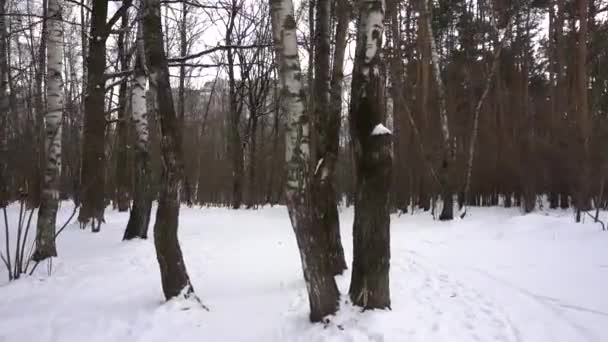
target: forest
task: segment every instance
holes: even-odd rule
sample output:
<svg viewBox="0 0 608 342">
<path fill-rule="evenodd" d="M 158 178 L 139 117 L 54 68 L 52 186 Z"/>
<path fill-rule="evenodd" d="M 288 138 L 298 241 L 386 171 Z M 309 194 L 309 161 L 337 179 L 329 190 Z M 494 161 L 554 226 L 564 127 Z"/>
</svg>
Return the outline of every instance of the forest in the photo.
<svg viewBox="0 0 608 342">
<path fill-rule="evenodd" d="M 392 300 L 394 260 L 415 252 L 395 248 L 395 242 L 417 237 L 391 236 L 407 219 L 440 229 L 484 225 L 507 212 L 527 217 L 525 226 L 544 227 L 540 215 L 563 218 L 557 226 L 606 230 L 608 149 L 608 3 L 601 0 L 0 0 L 0 203 L 2 276 L 14 284 L 36 277 L 61 277 L 65 245 L 78 234 L 81 246 L 121 239 L 124 245 L 151 238 L 165 300 L 180 298 L 213 313 L 204 295 L 196 291 L 186 266 L 192 247 L 182 250 L 183 228 L 201 227 L 221 209 L 220 222 L 230 222 L 248 214 L 254 232 L 265 215 L 282 209 L 298 258 L 308 320 L 331 326 L 331 316 L 343 313 L 344 302 L 363 311 L 399 311 Z M 585 309 L 608 317 L 608 301 L 602 309 Z M 599 341 L 603 335 L 588 332 L 585 341 Z M 524 341 L 515 333 L 504 341 Z M 554 339 L 528 337 L 526 341 L 549 341 Z M 276 340 L 292 340 L 289 333 Z M 220 333 L 215 340 L 231 340 Z M 436 335 L 431 340 L 450 340 Z"/>
</svg>

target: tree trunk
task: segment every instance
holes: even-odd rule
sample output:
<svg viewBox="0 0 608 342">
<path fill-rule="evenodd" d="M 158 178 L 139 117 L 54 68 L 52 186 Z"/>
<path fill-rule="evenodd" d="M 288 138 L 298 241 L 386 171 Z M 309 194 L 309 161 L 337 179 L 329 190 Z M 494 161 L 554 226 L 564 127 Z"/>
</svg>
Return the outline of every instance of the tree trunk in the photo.
<svg viewBox="0 0 608 342">
<path fill-rule="evenodd" d="M 0 156 L 2 160 L 8 161 L 8 119 L 9 105 L 8 100 L 9 96 L 8 91 L 8 74 L 9 72 L 7 56 L 7 38 L 6 21 L 8 17 L 4 15 L 6 7 L 6 0 L 0 0 L 0 113 L 2 113 L 0 124 Z M 8 184 L 8 163 L 2 162 L 0 165 L 0 208 L 6 207 L 9 201 Z"/>
<path fill-rule="evenodd" d="M 119 90 L 119 102 L 117 130 L 117 151 L 115 176 L 116 178 L 116 199 L 119 211 L 124 212 L 129 209 L 130 199 L 130 175 L 128 166 L 128 130 L 127 91 L 127 79 L 120 83 Z M 118 52 L 118 57 L 120 64 L 120 69 L 124 71 L 129 69 L 129 64 L 125 46 L 125 37 L 127 33 L 128 25 L 128 16 L 126 11 L 121 18 L 121 31 L 117 40 Z"/>
<path fill-rule="evenodd" d="M 229 85 L 229 112 L 229 139 L 228 143 L 230 156 L 232 164 L 232 209 L 239 209 L 242 203 L 244 166 L 242 142 L 239 128 L 240 118 L 240 112 L 237 105 L 238 100 L 236 90 L 236 82 L 234 72 L 234 56 L 232 48 L 227 48 L 228 71 Z M 235 19 L 238 11 L 238 7 L 235 0 L 233 0 L 232 7 L 230 13 L 230 18 L 227 29 L 225 42 L 227 46 L 232 46 L 232 34 L 235 24 Z"/>
<path fill-rule="evenodd" d="M 247 208 L 249 209 L 253 207 L 257 204 L 256 179 L 257 148 L 257 135 L 258 115 L 255 109 L 256 104 L 250 107 L 254 109 L 250 112 L 250 129 L 249 133 L 250 139 L 250 146 L 249 163 L 248 176 L 249 180 L 248 184 L 249 188 L 248 195 Z"/>
<path fill-rule="evenodd" d="M 498 71 L 498 68 L 500 64 L 500 56 L 502 51 L 503 43 L 506 37 L 506 29 L 511 25 L 507 23 L 507 26 L 500 30 L 498 40 L 499 38 L 498 45 L 494 53 L 491 69 L 486 78 L 483 92 L 476 105 L 474 114 L 472 131 L 471 132 L 471 137 L 467 159 L 464 192 L 464 197 L 463 201 L 464 205 L 468 205 L 468 200 L 471 184 L 473 164 L 477 139 L 479 132 L 479 119 L 483 105 L 489 93 L 494 77 Z"/>
<path fill-rule="evenodd" d="M 334 278 L 334 274 L 330 268 L 327 256 L 328 247 L 327 234 L 321 223 L 317 221 L 311 201 L 312 199 L 310 186 L 312 174 L 310 148 L 310 119 L 304 109 L 304 91 L 302 85 L 302 75 L 298 58 L 293 2 L 289 0 L 270 1 L 273 32 L 276 49 L 277 59 L 280 63 L 280 75 L 283 95 L 282 103 L 288 117 L 286 137 L 286 156 L 287 178 L 285 192 L 289 215 L 296 236 L 309 298 L 310 310 L 310 320 L 314 322 L 321 321 L 324 317 L 335 313 L 338 307 L 339 293 Z"/>
<path fill-rule="evenodd" d="M 441 166 L 439 170 L 439 179 L 444 203 L 442 211 L 439 217 L 440 220 L 453 220 L 453 197 L 452 184 L 450 180 L 450 167 L 454 159 L 454 155 L 451 144 L 450 131 L 447 109 L 445 87 L 441 76 L 439 56 L 434 37 L 431 23 L 432 19 L 427 0 L 421 0 L 422 4 L 422 13 L 421 15 L 425 17 L 425 21 L 427 37 L 430 47 L 432 67 L 436 85 L 439 104 L 442 145 L 442 157 Z"/>
<path fill-rule="evenodd" d="M 83 134 L 81 179 L 82 203 L 78 219 L 83 227 L 90 223 L 94 232 L 99 231 L 100 225 L 104 221 L 105 197 L 105 129 L 106 125 L 104 104 L 105 90 L 105 80 L 104 76 L 105 68 L 107 30 L 106 29 L 106 21 L 108 2 L 103 0 L 94 0 L 92 5 L 91 22 L 91 27 L 89 39 L 89 49 L 87 63 L 87 84 L 85 100 L 85 116 Z"/>
<path fill-rule="evenodd" d="M 160 14 L 160 0 L 142 0 L 142 11 L 143 35 L 146 61 L 150 75 L 150 85 L 157 91 L 157 99 L 161 129 L 161 155 L 163 163 L 161 190 L 154 229 L 155 245 L 161 276 L 163 291 L 167 300 L 177 296 L 189 297 L 194 294 L 194 290 L 189 280 L 178 239 L 178 221 L 180 202 L 180 192 L 183 186 L 183 167 L 180 131 L 175 111 L 169 77 L 169 71 L 164 49 L 162 26 Z"/>
<path fill-rule="evenodd" d="M 36 247 L 32 257 L 36 261 L 40 261 L 50 257 L 57 256 L 55 241 L 56 217 L 58 208 L 61 165 L 62 119 L 64 107 L 64 98 L 62 74 L 63 70 L 63 43 L 62 12 L 63 4 L 62 0 L 48 0 L 48 29 L 47 48 L 48 74 L 46 86 L 47 90 L 47 112 L 45 116 L 45 149 L 47 158 L 42 187 L 40 208 L 38 214 L 36 241 Z"/>
<path fill-rule="evenodd" d="M 312 186 L 314 211 L 328 236 L 329 250 L 329 267 L 336 274 L 341 274 L 347 267 L 341 242 L 339 218 L 336 200 L 337 196 L 335 190 L 335 166 L 338 159 L 341 100 L 341 88 L 346 29 L 349 21 L 348 11 L 341 3 L 346 18 L 340 18 L 339 26 L 336 32 L 337 43 L 332 75 L 337 79 L 332 82 L 333 99 L 330 106 L 330 0 L 317 0 L 314 45 L 314 81 L 312 102 L 316 136 L 315 149 L 315 163 L 316 167 Z"/>
<path fill-rule="evenodd" d="M 579 24 L 577 56 L 576 66 L 577 70 L 576 96 L 578 108 L 580 138 L 581 150 L 577 153 L 581 153 L 581 171 L 579 177 L 579 188 L 577 192 L 576 209 L 577 207 L 577 222 L 580 222 L 580 211 L 585 211 L 590 209 L 589 189 L 590 169 L 590 146 L 591 130 L 588 103 L 587 55 L 587 37 L 588 15 L 588 0 L 577 0 Z"/>
<path fill-rule="evenodd" d="M 148 118 L 149 114 L 146 104 L 146 77 L 144 67 L 144 53 L 141 23 L 138 31 L 135 66 L 131 97 L 132 107 L 132 118 L 135 129 L 134 141 L 135 149 L 135 169 L 134 200 L 126 230 L 122 239 L 128 240 L 137 237 L 146 239 L 150 218 L 152 197 L 151 190 L 151 177 L 149 144 L 149 129 Z"/>
<path fill-rule="evenodd" d="M 42 20 L 41 36 L 38 48 L 37 57 L 38 58 L 35 79 L 35 88 L 36 92 L 34 101 L 35 115 L 34 129 L 35 133 L 34 144 L 34 158 L 31 179 L 28 189 L 28 200 L 30 208 L 40 207 L 43 171 L 46 162 L 45 158 L 44 143 L 45 139 L 44 122 L 45 111 L 44 98 L 43 83 L 46 66 L 46 45 L 48 25 L 47 20 Z M 48 4 L 47 0 L 42 1 L 43 18 L 48 18 Z M 34 37 L 34 25 L 30 29 L 30 34 Z"/>
<path fill-rule="evenodd" d="M 383 61 L 381 52 L 382 46 L 384 7 L 384 1 L 360 2 L 356 49 L 351 90 L 350 127 L 355 160 L 356 180 L 355 213 L 353 229 L 353 258 L 352 277 L 349 292 L 353 304 L 369 309 L 390 307 L 389 273 L 390 261 L 390 225 L 389 198 L 391 178 L 392 160 L 391 132 L 382 125 L 385 120 L 383 98 L 384 84 L 381 69 Z"/>
</svg>

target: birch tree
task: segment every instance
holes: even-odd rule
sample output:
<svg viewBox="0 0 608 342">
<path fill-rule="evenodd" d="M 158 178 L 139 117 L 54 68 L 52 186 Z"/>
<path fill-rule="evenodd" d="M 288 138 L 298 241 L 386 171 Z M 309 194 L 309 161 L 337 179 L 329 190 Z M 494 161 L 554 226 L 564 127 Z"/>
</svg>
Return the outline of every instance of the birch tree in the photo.
<svg viewBox="0 0 608 342">
<path fill-rule="evenodd" d="M 314 322 L 320 321 L 326 316 L 337 312 L 339 293 L 327 257 L 327 235 L 314 212 L 311 202 L 311 163 L 310 138 L 310 116 L 304 111 L 304 91 L 302 85 L 302 76 L 298 54 L 296 35 L 296 25 L 292 0 L 271 0 L 271 17 L 282 90 L 282 105 L 287 116 L 286 147 L 286 160 L 287 176 L 285 193 L 288 211 L 299 249 L 310 305 L 310 320 Z"/>
<path fill-rule="evenodd" d="M 369 309 L 390 307 L 389 273 L 390 261 L 390 224 L 389 199 L 392 165 L 392 134 L 383 124 L 386 118 L 384 110 L 384 95 L 382 43 L 384 23 L 385 4 L 383 0 L 359 1 L 357 38 L 354 62 L 349 116 L 352 142 L 354 151 L 356 179 L 355 214 L 353 229 L 353 258 L 352 275 L 349 293 L 353 304 Z"/>
<path fill-rule="evenodd" d="M 155 246 L 160 269 L 163 292 L 167 300 L 180 295 L 187 297 L 194 296 L 194 291 L 186 269 L 178 239 L 178 220 L 180 204 L 180 192 L 183 188 L 184 178 L 182 149 L 180 130 L 175 110 L 169 76 L 168 64 L 164 49 L 164 40 L 160 12 L 160 0 L 142 0 L 142 11 L 143 35 L 146 64 L 150 73 L 150 86 L 156 91 L 161 129 L 161 141 L 162 175 L 158 208 L 154 230 Z"/>
<path fill-rule="evenodd" d="M 62 20 L 63 0 L 48 0 L 47 52 L 47 64 L 48 72 L 46 85 L 47 97 L 47 111 L 45 115 L 45 139 L 46 163 L 43 177 L 40 207 L 38 213 L 36 245 L 32 258 L 36 261 L 40 261 L 50 257 L 57 256 L 55 241 L 56 219 L 58 207 L 61 165 L 62 133 L 62 117 L 64 108 L 63 73 L 63 35 Z"/>
<path fill-rule="evenodd" d="M 471 140 L 469 144 L 467 159 L 464 192 L 464 198 L 463 203 L 467 205 L 470 190 L 474 156 L 475 154 L 475 148 L 479 131 L 479 119 L 484 102 L 488 96 L 492 83 L 500 65 L 500 58 L 506 36 L 507 28 L 511 25 L 508 23 L 506 27 L 499 30 L 498 37 L 499 40 L 494 54 L 490 71 L 487 76 L 485 83 L 483 92 L 479 99 L 475 108 L 472 130 L 471 131 Z M 467 210 L 463 210 L 461 217 L 465 216 Z"/>
<path fill-rule="evenodd" d="M 135 130 L 134 140 L 135 150 L 135 177 L 133 205 L 123 239 L 128 240 L 137 237 L 146 239 L 150 218 L 152 197 L 151 190 L 151 177 L 149 143 L 149 133 L 148 112 L 146 106 L 146 83 L 145 64 L 142 29 L 140 23 L 137 40 L 133 81 L 131 93 L 132 111 L 132 119 Z"/>
<path fill-rule="evenodd" d="M 453 220 L 453 187 L 449 177 L 450 167 L 454 158 L 454 152 L 453 152 L 447 111 L 445 87 L 441 75 L 439 55 L 435 40 L 431 23 L 432 19 L 427 0 L 421 0 L 422 14 L 425 18 L 424 22 L 426 26 L 427 39 L 430 45 L 432 67 L 436 85 L 439 104 L 440 120 L 440 129 L 442 141 L 442 155 L 441 166 L 438 173 L 440 184 L 442 190 L 443 208 L 439 218 L 441 220 Z"/>
<path fill-rule="evenodd" d="M 127 107 L 128 99 L 128 81 L 126 77 L 120 82 L 118 94 L 118 119 L 116 133 L 117 149 L 115 177 L 116 187 L 116 193 L 115 197 L 119 211 L 123 212 L 129 210 L 129 205 L 131 193 L 130 186 L 130 175 L 128 165 L 128 120 L 129 112 Z M 129 35 L 129 21 L 128 12 L 124 11 L 121 19 L 120 32 L 117 39 L 117 57 L 120 70 L 125 71 L 129 69 L 129 58 L 127 50 L 127 46 Z"/>
</svg>

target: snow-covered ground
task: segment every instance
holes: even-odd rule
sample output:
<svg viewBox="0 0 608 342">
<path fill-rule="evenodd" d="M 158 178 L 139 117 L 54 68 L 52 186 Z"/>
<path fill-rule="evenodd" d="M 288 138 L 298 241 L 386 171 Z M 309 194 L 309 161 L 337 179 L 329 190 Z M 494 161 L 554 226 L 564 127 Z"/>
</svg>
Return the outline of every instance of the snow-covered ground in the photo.
<svg viewBox="0 0 608 342">
<path fill-rule="evenodd" d="M 471 208 L 465 219 L 442 224 L 426 214 L 393 216 L 391 274 L 392 311 L 360 312 L 343 298 L 340 312 L 328 326 L 308 324 L 308 307 L 297 250 L 285 208 L 275 207 L 253 211 L 210 208 L 183 208 L 180 219 L 180 237 L 188 270 L 196 291 L 210 311 L 206 311 L 191 302 L 175 301 L 164 304 L 152 240 L 127 242 L 120 241 L 129 214 L 108 211 L 102 232 L 95 235 L 72 224 L 58 239 L 60 258 L 54 259 L 52 276 L 48 278 L 46 267 L 41 264 L 34 275 L 8 284 L 5 270 L 0 271 L 0 342 L 68 342 L 265 341 L 349 341 L 466 342 L 470 341 L 557 342 L 608 342 L 608 232 L 602 232 L 598 223 L 574 224 L 571 213 L 566 211 L 543 212 L 522 216 L 517 209 Z M 344 209 L 341 216 L 344 247 L 350 260 L 352 209 Z M 350 273 L 337 278 L 343 294 L 347 292 Z M 61 223 L 71 212 L 70 205 L 65 203 L 58 218 Z M 1 225 L 0 248 L 4 246 L 4 229 Z M 18 207 L 8 209 L 12 217 L 18 213 Z"/>
</svg>

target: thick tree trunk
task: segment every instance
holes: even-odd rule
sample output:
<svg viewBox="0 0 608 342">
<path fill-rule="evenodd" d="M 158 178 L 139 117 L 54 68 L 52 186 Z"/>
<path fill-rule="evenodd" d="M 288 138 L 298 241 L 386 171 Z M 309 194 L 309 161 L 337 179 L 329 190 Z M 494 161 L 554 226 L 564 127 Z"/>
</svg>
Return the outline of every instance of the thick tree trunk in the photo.
<svg viewBox="0 0 608 342">
<path fill-rule="evenodd" d="M 116 178 L 116 199 L 119 211 L 124 212 L 129 209 L 130 199 L 130 175 L 128 166 L 128 156 L 127 152 L 128 144 L 128 126 L 127 95 L 128 91 L 127 86 L 127 79 L 120 83 L 119 90 L 119 104 L 117 130 L 117 151 L 115 176 Z M 118 50 L 118 56 L 121 70 L 127 70 L 129 66 L 128 58 L 125 45 L 125 37 L 127 33 L 128 25 L 128 16 L 126 12 L 121 19 L 121 32 L 117 40 Z"/>
<path fill-rule="evenodd" d="M 383 308 L 390 308 L 389 272 L 390 258 L 390 225 L 389 198 L 391 178 L 392 160 L 391 132 L 382 125 L 385 119 L 383 98 L 384 92 L 383 76 L 381 72 L 382 60 L 382 43 L 384 10 L 384 1 L 368 1 L 359 3 L 359 21 L 351 93 L 350 124 L 356 169 L 356 178 L 355 215 L 353 229 L 353 259 L 352 276 L 349 294 L 353 303 L 366 309 Z"/>
<path fill-rule="evenodd" d="M 339 90 L 340 99 L 334 98 L 330 104 L 330 0 L 317 0 L 314 45 L 314 82 L 312 99 L 314 120 L 316 129 L 315 158 L 316 167 L 312 185 L 314 210 L 318 221 L 322 224 L 328 236 L 329 248 L 329 267 L 336 274 L 341 274 L 346 268 L 343 249 L 341 242 L 338 210 L 336 201 L 337 197 L 335 190 L 335 166 L 338 158 L 341 98 L 341 85 L 335 84 L 342 81 L 343 55 L 344 57 L 346 27 L 348 23 L 348 15 L 342 22 L 336 33 L 337 37 L 336 53 L 332 75 L 338 79 L 333 82 L 332 86 L 340 89 L 332 89 L 335 98 Z"/>
<path fill-rule="evenodd" d="M 161 188 L 154 231 L 156 253 L 160 269 L 163 291 L 167 300 L 177 296 L 189 297 L 194 294 L 194 290 L 189 280 L 178 239 L 178 221 L 180 202 L 180 192 L 183 186 L 183 166 L 181 146 L 181 137 L 172 97 L 167 59 L 165 55 L 160 10 L 160 0 L 142 0 L 142 11 L 143 33 L 146 61 L 150 75 L 150 85 L 156 90 L 161 130 L 161 152 L 163 171 Z"/>
<path fill-rule="evenodd" d="M 106 44 L 107 35 L 106 28 L 106 21 L 108 2 L 103 0 L 93 0 L 91 19 L 91 27 L 89 39 L 89 48 L 87 62 L 87 84 L 85 100 L 85 113 L 82 150 L 81 190 L 82 194 L 81 198 L 82 204 L 79 215 L 79 221 L 83 227 L 90 223 L 94 232 L 99 231 L 100 225 L 104 221 L 105 197 L 105 129 L 106 125 L 104 104 L 105 90 L 105 81 L 104 74 L 105 70 Z"/>
<path fill-rule="evenodd" d="M 310 310 L 310 321 L 321 321 L 324 317 L 335 313 L 338 307 L 339 293 L 334 278 L 334 274 L 330 268 L 327 256 L 328 245 L 326 232 L 321 223 L 317 221 L 311 201 L 312 199 L 310 186 L 312 173 L 311 167 L 310 134 L 310 119 L 304 109 L 304 93 L 302 85 L 302 76 L 298 56 L 293 2 L 289 0 L 270 1 L 273 31 L 280 74 L 283 94 L 282 103 L 288 117 L 286 137 L 286 148 L 287 178 L 285 191 L 288 210 L 298 245 L 309 298 Z"/>
<path fill-rule="evenodd" d="M 146 239 L 150 218 L 152 197 L 151 190 L 151 177 L 149 143 L 149 129 L 148 118 L 149 114 L 146 104 L 146 77 L 144 67 L 144 54 L 141 24 L 138 30 L 138 34 L 135 66 L 131 97 L 132 107 L 132 118 L 135 129 L 134 141 L 135 149 L 135 169 L 134 200 L 126 230 L 122 239 L 128 240 L 137 237 Z"/>
<path fill-rule="evenodd" d="M 47 158 L 44 173 L 40 207 L 38 214 L 36 242 L 36 247 L 32 257 L 36 261 L 40 261 L 50 257 L 57 256 L 55 241 L 56 217 L 58 208 L 61 165 L 62 119 L 64 107 L 64 98 L 62 74 L 63 70 L 63 43 L 62 12 L 63 4 L 62 0 L 48 0 L 48 27 L 47 50 L 48 72 L 46 87 L 47 87 L 47 112 L 45 116 L 45 149 Z"/>
</svg>

